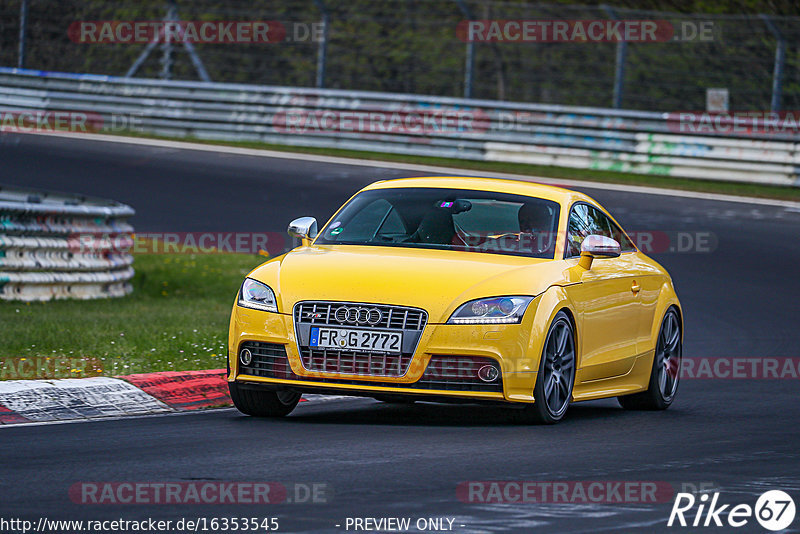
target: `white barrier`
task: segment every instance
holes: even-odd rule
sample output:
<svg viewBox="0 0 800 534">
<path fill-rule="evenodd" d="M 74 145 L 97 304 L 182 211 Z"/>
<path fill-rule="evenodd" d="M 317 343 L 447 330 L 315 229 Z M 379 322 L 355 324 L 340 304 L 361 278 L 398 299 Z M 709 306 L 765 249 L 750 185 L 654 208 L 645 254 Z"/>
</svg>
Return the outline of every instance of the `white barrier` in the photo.
<svg viewBox="0 0 800 534">
<path fill-rule="evenodd" d="M 4 187 L 0 186 L 0 299 L 30 301 L 70 298 L 87 299 L 125 296 L 133 290 L 130 281 L 133 276 L 133 258 L 129 253 L 133 228 L 126 220 L 134 214 L 133 209 L 123 204 L 105 200 Z"/>
<path fill-rule="evenodd" d="M 685 122 L 684 114 L 518 103 L 414 95 L 270 86 L 134 79 L 105 76 L 46 72 L 0 68 L 0 117 L 8 118 L 7 124 L 0 120 L 0 129 L 23 130 L 37 119 L 16 121 L 23 113 L 72 113 L 83 118 L 77 122 L 89 131 L 113 132 L 131 129 L 158 135 L 223 140 L 252 141 L 291 146 L 320 147 L 478 160 L 503 161 L 703 179 L 724 180 L 800 187 L 800 135 L 793 130 L 781 131 L 766 119 L 763 129 L 747 130 L 721 120 L 719 135 L 700 134 L 699 123 Z"/>
</svg>

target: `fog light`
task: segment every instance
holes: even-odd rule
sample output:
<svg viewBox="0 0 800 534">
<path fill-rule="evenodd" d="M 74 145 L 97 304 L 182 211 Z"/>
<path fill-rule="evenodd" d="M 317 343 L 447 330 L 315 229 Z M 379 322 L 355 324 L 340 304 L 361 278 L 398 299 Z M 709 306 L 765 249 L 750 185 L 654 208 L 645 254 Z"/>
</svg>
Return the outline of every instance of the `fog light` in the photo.
<svg viewBox="0 0 800 534">
<path fill-rule="evenodd" d="M 240 362 L 245 366 L 249 366 L 252 361 L 252 354 L 250 350 L 245 348 L 241 350 L 240 355 Z"/>
<path fill-rule="evenodd" d="M 485 382 L 494 382 L 498 378 L 500 374 L 499 370 L 495 366 L 491 365 L 485 365 L 478 369 L 478 375 L 479 379 Z"/>
</svg>

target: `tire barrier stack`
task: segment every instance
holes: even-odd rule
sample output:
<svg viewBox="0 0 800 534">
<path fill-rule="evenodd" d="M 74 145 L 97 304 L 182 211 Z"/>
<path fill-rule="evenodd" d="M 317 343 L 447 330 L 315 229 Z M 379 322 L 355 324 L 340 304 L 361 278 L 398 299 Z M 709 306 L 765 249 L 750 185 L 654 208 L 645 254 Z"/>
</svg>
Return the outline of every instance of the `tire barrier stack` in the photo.
<svg viewBox="0 0 800 534">
<path fill-rule="evenodd" d="M 132 291 L 133 259 L 131 253 L 133 228 L 127 221 L 135 212 L 131 207 L 114 201 L 63 194 L 24 190 L 0 186 L 0 300 L 41 301 L 56 299 L 89 299 L 125 296 Z"/>
</svg>

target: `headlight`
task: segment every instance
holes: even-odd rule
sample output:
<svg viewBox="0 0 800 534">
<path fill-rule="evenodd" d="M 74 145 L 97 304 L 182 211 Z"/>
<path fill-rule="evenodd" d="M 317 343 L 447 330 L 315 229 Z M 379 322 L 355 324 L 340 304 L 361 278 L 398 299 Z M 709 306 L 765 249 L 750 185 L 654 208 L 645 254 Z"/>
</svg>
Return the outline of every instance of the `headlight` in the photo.
<svg viewBox="0 0 800 534">
<path fill-rule="evenodd" d="M 250 278 L 246 278 L 241 287 L 238 299 L 238 306 L 272 312 L 277 312 L 277 304 L 274 292 L 271 288 L 264 284 Z"/>
<path fill-rule="evenodd" d="M 526 296 L 507 296 L 475 300 L 468 302 L 460 306 L 452 315 L 447 324 L 519 324 L 527 308 L 534 297 Z"/>
</svg>

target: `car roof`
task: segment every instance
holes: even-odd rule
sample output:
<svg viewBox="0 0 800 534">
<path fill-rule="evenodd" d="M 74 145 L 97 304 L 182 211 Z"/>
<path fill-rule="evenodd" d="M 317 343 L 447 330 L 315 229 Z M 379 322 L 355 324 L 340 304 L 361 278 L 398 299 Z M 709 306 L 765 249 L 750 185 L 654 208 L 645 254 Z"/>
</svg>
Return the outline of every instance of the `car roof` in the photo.
<svg viewBox="0 0 800 534">
<path fill-rule="evenodd" d="M 582 193 L 560 187 L 528 181 L 508 179 L 449 176 L 432 176 L 394 179 L 378 181 L 364 188 L 366 190 L 402 188 L 447 188 L 476 190 L 515 194 L 555 201 L 563 205 L 570 205 L 576 201 L 582 200 L 597 204 L 592 198 Z"/>
</svg>

